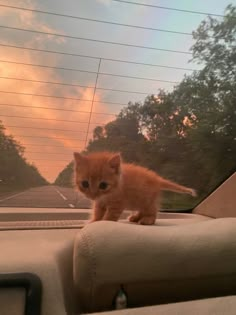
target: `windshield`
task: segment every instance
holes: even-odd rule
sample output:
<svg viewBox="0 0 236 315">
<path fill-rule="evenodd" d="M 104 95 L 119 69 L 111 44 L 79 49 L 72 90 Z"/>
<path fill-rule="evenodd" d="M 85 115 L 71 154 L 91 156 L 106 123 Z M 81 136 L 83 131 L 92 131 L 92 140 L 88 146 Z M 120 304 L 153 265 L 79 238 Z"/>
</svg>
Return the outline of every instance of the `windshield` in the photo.
<svg viewBox="0 0 236 315">
<path fill-rule="evenodd" d="M 17 1 L 1 1 L 0 78 L 0 207 L 35 207 L 90 208 L 91 202 L 74 189 L 73 170 L 73 152 L 113 151 L 120 152 L 124 161 L 142 165 L 179 184 L 196 189 L 198 194 L 196 198 L 171 192 L 163 195 L 162 209 L 191 209 L 202 200 L 235 169 L 236 143 L 236 65 L 235 58 L 236 36 L 236 1 L 229 4 L 228 0 L 217 1 L 189 1 L 145 0 L 139 2 L 112 0 L 67 1 L 37 0 Z"/>
</svg>

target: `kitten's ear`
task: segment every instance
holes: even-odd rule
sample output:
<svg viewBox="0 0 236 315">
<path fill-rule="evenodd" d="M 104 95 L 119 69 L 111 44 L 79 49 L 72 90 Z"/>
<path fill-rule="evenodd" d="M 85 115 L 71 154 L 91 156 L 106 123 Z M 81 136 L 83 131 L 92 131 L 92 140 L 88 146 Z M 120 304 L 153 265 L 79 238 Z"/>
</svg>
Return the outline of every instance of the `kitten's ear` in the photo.
<svg viewBox="0 0 236 315">
<path fill-rule="evenodd" d="M 77 165 L 78 164 L 79 164 L 84 161 L 84 157 L 79 153 L 78 152 L 74 152 L 73 156 L 74 154 L 74 159 Z"/>
<path fill-rule="evenodd" d="M 108 162 L 111 168 L 112 168 L 118 173 L 120 168 L 121 160 L 120 154 L 116 154 L 112 156 Z"/>
</svg>

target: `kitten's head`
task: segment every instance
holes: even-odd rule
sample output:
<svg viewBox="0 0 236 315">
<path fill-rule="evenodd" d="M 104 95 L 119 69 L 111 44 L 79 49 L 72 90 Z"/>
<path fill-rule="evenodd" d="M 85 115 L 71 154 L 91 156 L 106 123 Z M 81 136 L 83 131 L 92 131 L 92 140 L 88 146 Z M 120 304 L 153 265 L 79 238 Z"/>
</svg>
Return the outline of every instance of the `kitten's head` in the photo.
<svg viewBox="0 0 236 315">
<path fill-rule="evenodd" d="M 76 185 L 81 192 L 87 197 L 94 200 L 106 194 L 111 193 L 116 190 L 119 185 L 120 181 L 121 167 L 121 159 L 120 154 L 116 153 L 101 152 L 93 153 L 86 155 L 81 155 L 80 153 L 74 152 L 75 170 L 75 177 Z"/>
</svg>

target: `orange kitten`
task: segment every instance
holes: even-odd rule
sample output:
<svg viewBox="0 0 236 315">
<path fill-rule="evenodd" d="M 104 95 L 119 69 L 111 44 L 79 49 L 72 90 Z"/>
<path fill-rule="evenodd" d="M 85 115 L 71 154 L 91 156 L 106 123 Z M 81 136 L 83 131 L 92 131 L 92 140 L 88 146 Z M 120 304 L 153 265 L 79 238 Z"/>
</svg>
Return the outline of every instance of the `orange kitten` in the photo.
<svg viewBox="0 0 236 315">
<path fill-rule="evenodd" d="M 88 198 L 94 200 L 94 212 L 92 221 L 107 220 L 117 221 L 122 213 L 125 209 L 138 211 L 135 214 L 129 217 L 129 221 L 149 225 L 154 224 L 155 222 L 160 202 L 160 195 L 162 190 L 167 190 L 182 193 L 186 193 L 196 197 L 195 190 L 174 183 L 161 177 L 154 172 L 138 165 L 122 163 L 120 154 L 116 153 L 102 152 L 98 152 L 85 155 L 78 153 L 74 153 L 75 163 L 75 174 L 76 184 L 79 190 Z"/>
</svg>

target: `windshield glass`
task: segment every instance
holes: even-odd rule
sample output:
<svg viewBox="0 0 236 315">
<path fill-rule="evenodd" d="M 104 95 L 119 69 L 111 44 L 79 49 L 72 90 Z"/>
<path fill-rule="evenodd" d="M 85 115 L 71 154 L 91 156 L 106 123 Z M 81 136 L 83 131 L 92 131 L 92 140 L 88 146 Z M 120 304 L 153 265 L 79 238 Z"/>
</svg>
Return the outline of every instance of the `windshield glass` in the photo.
<svg viewBox="0 0 236 315">
<path fill-rule="evenodd" d="M 112 0 L 67 1 L 37 0 L 17 1 L 1 1 L 0 78 L 0 207 L 37 207 L 90 208 L 90 201 L 75 191 L 73 176 L 73 152 L 113 151 L 120 152 L 124 161 L 142 165 L 179 184 L 196 189 L 197 197 L 172 193 L 164 193 L 162 209 L 191 209 L 202 200 L 235 169 L 236 144 L 236 67 L 235 57 L 236 37 L 236 1 L 190 1 L 145 0 L 139 2 Z"/>
</svg>

